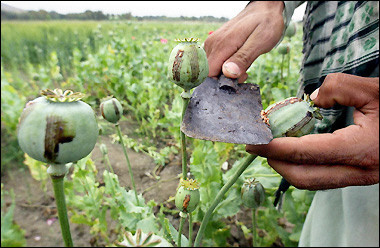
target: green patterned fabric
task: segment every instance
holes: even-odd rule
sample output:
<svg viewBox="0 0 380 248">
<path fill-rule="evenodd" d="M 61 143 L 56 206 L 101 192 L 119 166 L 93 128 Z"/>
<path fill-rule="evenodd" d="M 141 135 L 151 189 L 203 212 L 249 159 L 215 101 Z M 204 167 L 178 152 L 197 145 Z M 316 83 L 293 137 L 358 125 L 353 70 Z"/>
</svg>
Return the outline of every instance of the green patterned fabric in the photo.
<svg viewBox="0 0 380 248">
<path fill-rule="evenodd" d="M 304 93 L 310 94 L 323 83 L 326 76 L 331 73 L 341 72 L 366 77 L 378 77 L 379 73 L 378 69 L 379 45 L 378 39 L 379 35 L 379 14 L 378 10 L 379 4 L 377 1 L 309 1 L 307 5 L 303 22 L 304 42 L 303 52 L 304 56 L 301 68 L 299 81 L 300 85 L 298 97 L 302 97 Z M 325 117 L 323 121 L 316 126 L 315 132 L 321 133 L 326 132 L 331 132 L 352 123 L 352 118 L 346 114 L 353 112 L 348 108 L 339 106 L 329 109 L 322 109 L 322 113 Z M 286 24 L 288 24 L 296 7 L 303 3 L 302 1 L 285 1 L 284 19 Z"/>
<path fill-rule="evenodd" d="M 379 77 L 379 1 L 311 1 L 307 3 L 303 23 L 303 59 L 300 72 L 298 97 L 311 93 L 321 85 L 328 74 L 340 72 L 365 77 Z M 379 247 L 379 184 L 369 186 L 357 186 L 316 192 L 314 199 L 308 213 L 300 239 L 299 246 L 356 246 L 360 247 L 371 246 Z M 316 125 L 315 133 L 332 132 L 337 129 L 353 124 L 353 107 L 336 106 L 328 109 L 320 109 L 324 119 Z M 287 26 L 295 9 L 304 1 L 284 1 L 285 6 L 283 14 L 285 23 Z"/>
</svg>

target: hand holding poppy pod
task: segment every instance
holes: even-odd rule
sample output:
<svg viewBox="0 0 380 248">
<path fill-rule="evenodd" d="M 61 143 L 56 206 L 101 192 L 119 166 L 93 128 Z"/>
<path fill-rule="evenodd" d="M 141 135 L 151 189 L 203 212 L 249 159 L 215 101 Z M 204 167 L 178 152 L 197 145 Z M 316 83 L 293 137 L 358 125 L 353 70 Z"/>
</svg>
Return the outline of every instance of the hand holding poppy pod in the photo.
<svg viewBox="0 0 380 248">
<path fill-rule="evenodd" d="M 268 163 L 272 167 L 288 181 L 298 189 L 318 190 L 338 188 L 359 185 L 371 185 L 379 182 L 379 79 L 362 77 L 340 73 L 328 74 L 320 88 L 310 95 L 316 105 L 327 109 L 337 104 L 356 107 L 353 114 L 353 124 L 330 133 L 306 135 L 300 138 L 284 137 L 274 139 L 267 145 L 246 146 L 246 151 L 268 158 Z"/>
</svg>

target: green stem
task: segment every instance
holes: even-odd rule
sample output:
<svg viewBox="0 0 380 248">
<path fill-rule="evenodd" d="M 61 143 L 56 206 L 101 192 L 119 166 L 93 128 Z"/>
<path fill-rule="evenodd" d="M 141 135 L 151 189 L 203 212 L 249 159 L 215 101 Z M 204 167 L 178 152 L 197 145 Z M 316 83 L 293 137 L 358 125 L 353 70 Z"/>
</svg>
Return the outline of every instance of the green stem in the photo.
<svg viewBox="0 0 380 248">
<path fill-rule="evenodd" d="M 62 235 L 64 242 L 66 247 L 73 247 L 73 244 L 71 236 L 69 223 L 67 214 L 67 210 L 65 201 L 64 188 L 63 184 L 64 180 L 64 175 L 60 176 L 55 176 L 51 175 L 55 197 L 58 213 L 58 218 L 60 223 Z"/>
<path fill-rule="evenodd" d="M 290 62 L 291 54 L 289 50 L 288 57 L 288 69 L 287 76 L 287 80 L 289 80 L 290 70 Z"/>
<path fill-rule="evenodd" d="M 256 243 L 256 209 L 254 208 L 252 208 L 252 247 L 255 247 Z"/>
<path fill-rule="evenodd" d="M 109 158 L 107 154 L 106 155 L 105 153 L 104 158 L 106 161 L 106 163 L 111 173 L 112 172 L 114 175 L 114 171 L 111 165 Z"/>
<path fill-rule="evenodd" d="M 292 49 L 289 49 L 288 58 L 288 69 L 287 80 L 289 80 L 290 70 L 290 65 L 291 57 L 291 53 Z M 291 44 L 291 36 L 289 39 L 289 43 Z"/>
<path fill-rule="evenodd" d="M 141 205 L 139 203 L 138 197 L 134 180 L 133 175 L 133 174 L 131 166 L 127 153 L 124 143 L 122 135 L 119 124 L 120 123 L 116 123 L 115 126 L 117 130 L 117 132 L 119 136 L 121 144 L 123 148 L 124 155 L 125 155 L 129 172 L 132 184 L 135 194 L 137 205 Z"/>
<path fill-rule="evenodd" d="M 281 64 L 281 83 L 283 80 L 283 64 L 285 55 L 282 55 Z"/>
<path fill-rule="evenodd" d="M 187 214 L 189 215 L 189 232 L 188 239 L 189 243 L 188 243 L 189 245 L 187 246 L 191 247 L 192 245 L 192 236 L 193 230 L 192 217 L 192 213 Z"/>
<path fill-rule="evenodd" d="M 197 247 L 199 246 L 203 235 L 210 218 L 211 218 L 213 212 L 216 207 L 221 201 L 225 194 L 233 184 L 237 181 L 240 176 L 245 170 L 252 162 L 257 156 L 258 155 L 250 154 L 245 160 L 239 167 L 233 176 L 222 188 L 218 193 L 211 205 L 205 214 L 203 219 L 199 230 L 194 243 L 194 246 Z"/>
<path fill-rule="evenodd" d="M 185 134 L 181 131 L 180 130 L 181 136 L 181 144 L 182 162 L 182 174 L 184 181 L 187 177 L 187 162 L 186 143 L 186 138 Z M 187 98 L 182 96 L 183 102 L 182 112 L 181 117 L 181 121 L 183 120 L 185 112 L 189 103 L 190 98 Z M 184 93 L 190 93 L 185 91 L 184 91 Z"/>
<path fill-rule="evenodd" d="M 261 81 L 261 76 L 262 64 L 260 60 L 258 60 L 259 66 L 257 76 L 256 83 L 260 83 L 261 82 L 260 79 Z"/>
<path fill-rule="evenodd" d="M 180 224 L 178 232 L 178 237 L 177 241 L 178 247 L 181 247 L 181 240 L 182 232 L 185 220 L 187 219 L 183 217 L 181 217 L 180 222 Z"/>
</svg>

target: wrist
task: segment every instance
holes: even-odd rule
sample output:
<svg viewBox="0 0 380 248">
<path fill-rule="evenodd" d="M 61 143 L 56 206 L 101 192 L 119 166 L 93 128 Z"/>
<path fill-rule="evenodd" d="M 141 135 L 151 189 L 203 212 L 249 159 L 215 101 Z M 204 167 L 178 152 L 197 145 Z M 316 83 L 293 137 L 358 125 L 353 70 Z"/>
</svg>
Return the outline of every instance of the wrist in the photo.
<svg viewBox="0 0 380 248">
<path fill-rule="evenodd" d="M 282 13 L 284 9 L 285 6 L 283 1 L 249 1 L 245 8 L 259 8 L 257 7 L 269 9 L 275 13 L 278 13 L 282 15 Z"/>
</svg>

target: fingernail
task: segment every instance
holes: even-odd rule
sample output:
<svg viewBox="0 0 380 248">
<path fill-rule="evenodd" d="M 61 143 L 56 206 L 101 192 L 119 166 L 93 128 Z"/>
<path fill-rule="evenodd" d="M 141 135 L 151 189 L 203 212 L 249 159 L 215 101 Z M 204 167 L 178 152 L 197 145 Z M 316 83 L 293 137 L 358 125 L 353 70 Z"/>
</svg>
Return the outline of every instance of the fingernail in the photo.
<svg viewBox="0 0 380 248">
<path fill-rule="evenodd" d="M 313 100 L 317 98 L 319 92 L 319 88 L 317 89 L 310 95 L 310 99 Z"/>
<path fill-rule="evenodd" d="M 229 72 L 229 73 L 234 75 L 238 75 L 240 71 L 239 67 L 233 62 L 228 62 L 224 64 L 224 69 Z"/>
</svg>

